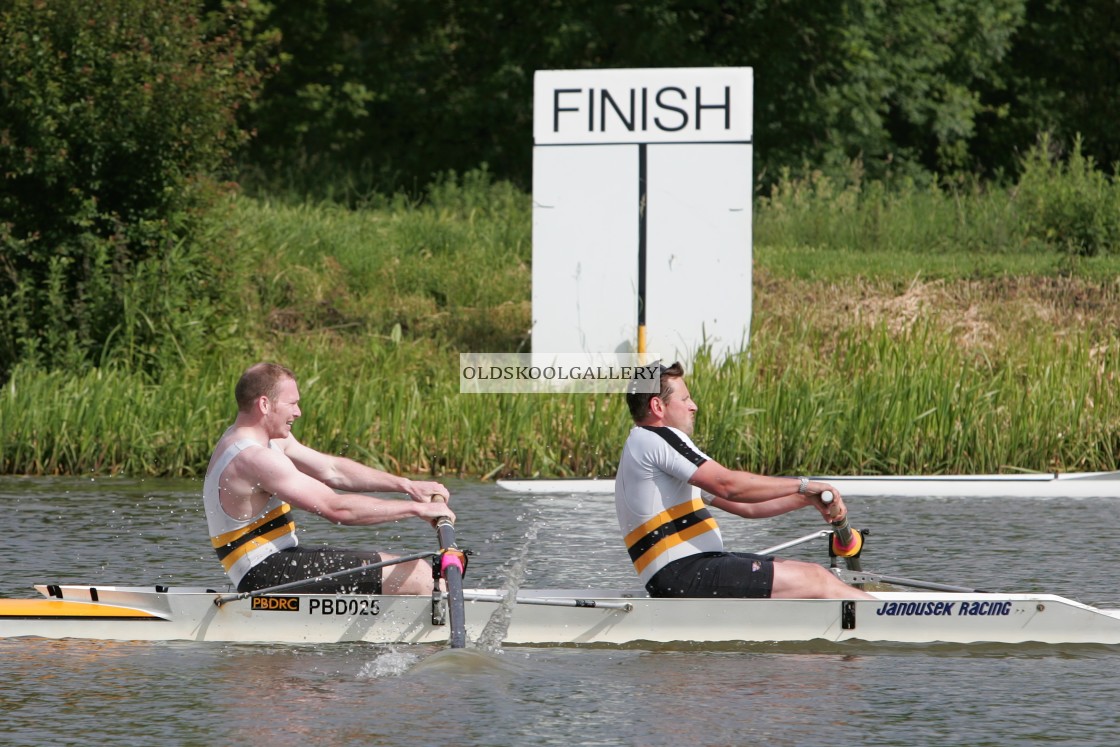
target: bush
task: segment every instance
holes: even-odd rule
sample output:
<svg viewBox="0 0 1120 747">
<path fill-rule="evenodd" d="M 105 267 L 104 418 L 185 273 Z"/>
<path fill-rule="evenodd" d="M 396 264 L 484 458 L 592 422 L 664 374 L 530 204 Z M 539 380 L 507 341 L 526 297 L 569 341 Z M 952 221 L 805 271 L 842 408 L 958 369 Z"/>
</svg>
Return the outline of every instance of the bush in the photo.
<svg viewBox="0 0 1120 747">
<path fill-rule="evenodd" d="M 1063 162 L 1056 144 L 1045 134 L 1025 157 L 1018 192 L 1030 237 L 1060 250 L 1068 255 L 1085 257 L 1117 251 L 1120 240 L 1120 186 L 1097 168 L 1092 158 L 1082 154 L 1081 137 L 1076 138 L 1067 160 Z"/>
<path fill-rule="evenodd" d="M 159 347 L 163 323 L 158 305 L 129 314 L 127 294 L 152 266 L 175 262 L 202 263 L 199 249 L 183 243 L 199 225 L 216 191 L 216 176 L 246 136 L 234 120 L 238 107 L 252 99 L 261 77 L 240 39 L 239 26 L 248 11 L 230 6 L 223 14 L 202 17 L 202 3 L 155 0 L 11 0 L 0 14 L 0 260 L 0 380 L 20 358 L 48 366 L 95 362 L 106 355 L 111 339 L 148 339 L 147 347 Z M 171 278 L 194 278 L 189 267 L 173 271 Z"/>
</svg>

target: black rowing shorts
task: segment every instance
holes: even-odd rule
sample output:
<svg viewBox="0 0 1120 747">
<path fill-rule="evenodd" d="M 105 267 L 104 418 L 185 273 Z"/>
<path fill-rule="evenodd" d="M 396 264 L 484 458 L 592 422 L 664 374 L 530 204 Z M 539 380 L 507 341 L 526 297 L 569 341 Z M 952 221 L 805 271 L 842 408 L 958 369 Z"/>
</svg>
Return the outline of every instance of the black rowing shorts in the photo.
<svg viewBox="0 0 1120 747">
<path fill-rule="evenodd" d="M 774 571 L 773 557 L 746 553 L 721 553 L 709 552 L 694 555 L 674 561 L 659 571 L 646 585 L 647 590 L 653 597 L 682 597 L 697 598 L 712 597 L 769 598 L 772 594 Z"/>
<path fill-rule="evenodd" d="M 238 592 L 247 592 L 331 573 L 381 561 L 381 555 L 375 552 L 316 547 L 297 547 L 280 550 L 252 568 L 242 579 L 237 588 Z M 382 594 L 382 568 L 373 568 L 291 588 L 291 593 L 333 593 Z"/>
</svg>

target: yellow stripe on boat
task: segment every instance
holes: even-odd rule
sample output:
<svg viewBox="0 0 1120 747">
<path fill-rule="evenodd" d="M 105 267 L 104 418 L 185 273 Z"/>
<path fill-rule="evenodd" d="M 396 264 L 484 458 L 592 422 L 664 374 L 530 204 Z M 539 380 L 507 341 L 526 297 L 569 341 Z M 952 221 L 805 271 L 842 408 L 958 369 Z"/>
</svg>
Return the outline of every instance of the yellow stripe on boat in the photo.
<svg viewBox="0 0 1120 747">
<path fill-rule="evenodd" d="M 140 609 L 114 606 L 105 604 L 77 601 L 42 599 L 0 599 L 0 618 L 77 619 L 115 619 L 164 620 L 165 618 Z"/>
</svg>

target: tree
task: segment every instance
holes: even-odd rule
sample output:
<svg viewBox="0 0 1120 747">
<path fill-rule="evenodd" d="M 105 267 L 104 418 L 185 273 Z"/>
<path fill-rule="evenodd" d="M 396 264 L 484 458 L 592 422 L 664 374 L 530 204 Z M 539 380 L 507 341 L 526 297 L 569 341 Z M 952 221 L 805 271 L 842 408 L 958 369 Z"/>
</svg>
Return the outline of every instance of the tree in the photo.
<svg viewBox="0 0 1120 747">
<path fill-rule="evenodd" d="M 292 164 L 313 164 L 320 179 L 363 165 L 375 186 L 422 186 L 441 170 L 465 171 L 486 162 L 495 175 L 528 187 L 531 176 L 532 83 L 535 70 L 628 67 L 751 66 L 756 80 L 756 164 L 764 180 L 776 178 L 783 166 L 841 167 L 858 158 L 871 177 L 953 171 L 972 167 L 981 155 L 971 149 L 977 118 L 992 108 L 984 96 L 1000 89 L 999 68 L 1023 19 L 1024 0 L 670 0 L 646 0 L 640 3 L 593 0 L 478 0 L 469 4 L 442 0 L 369 0 L 362 3 L 320 0 L 275 0 L 270 20 L 282 32 L 285 59 L 250 121 L 260 132 L 250 159 L 273 174 L 287 174 Z"/>
<path fill-rule="evenodd" d="M 1068 153 L 1078 139 L 1080 151 L 1108 171 L 1120 164 L 1120 130 L 1115 126 L 1120 117 L 1120 105 L 1114 92 L 1120 89 L 1120 4 L 1113 0 L 1028 0 L 1025 22 L 1013 41 L 1013 46 L 1000 68 L 1001 88 L 990 91 L 991 113 L 982 118 L 975 148 L 986 155 L 985 164 L 990 170 L 1016 171 L 1019 162 L 1046 132 L 1050 135 L 1049 147 L 1061 146 Z"/>
<path fill-rule="evenodd" d="M 10 0 L 0 9 L 0 378 L 22 357 L 50 366 L 101 360 L 113 336 L 152 351 L 169 330 L 158 305 L 137 309 L 144 299 L 128 297 L 138 279 L 169 271 L 187 282 L 199 281 L 188 237 L 209 203 L 216 176 L 247 135 L 236 123 L 236 109 L 251 99 L 261 77 L 238 37 L 239 6 L 203 18 L 200 5 L 152 0 Z M 148 291 L 168 298 L 169 289 L 149 280 Z M 165 264 L 171 258 L 186 265 L 175 270 Z"/>
</svg>

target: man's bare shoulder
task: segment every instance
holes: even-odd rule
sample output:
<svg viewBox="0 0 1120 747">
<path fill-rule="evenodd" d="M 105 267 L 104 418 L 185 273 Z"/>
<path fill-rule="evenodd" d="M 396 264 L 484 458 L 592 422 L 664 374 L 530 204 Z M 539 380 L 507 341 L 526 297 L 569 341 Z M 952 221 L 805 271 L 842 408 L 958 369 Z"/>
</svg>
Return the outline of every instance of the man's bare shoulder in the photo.
<svg viewBox="0 0 1120 747">
<path fill-rule="evenodd" d="M 237 452 L 229 461 L 224 471 L 228 475 L 239 471 L 248 465 L 269 462 L 270 458 L 280 456 L 277 452 L 267 447 L 269 442 L 263 441 L 255 434 L 241 432 L 237 429 L 231 428 L 222 437 L 215 446 L 208 468 L 208 473 L 232 448 L 238 448 Z"/>
<path fill-rule="evenodd" d="M 281 492 L 284 486 L 298 471 L 292 460 L 281 451 L 257 443 L 243 449 L 232 459 L 222 475 L 222 484 L 235 494 L 246 494 L 260 492 L 271 494 Z"/>
<path fill-rule="evenodd" d="M 280 451 L 302 471 L 319 471 L 328 468 L 333 457 L 306 445 L 298 441 L 293 434 L 289 434 L 284 438 L 271 440 L 271 445 Z"/>
</svg>

